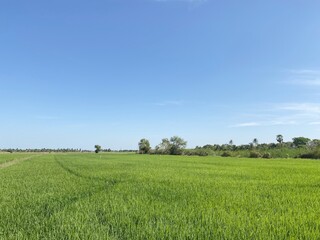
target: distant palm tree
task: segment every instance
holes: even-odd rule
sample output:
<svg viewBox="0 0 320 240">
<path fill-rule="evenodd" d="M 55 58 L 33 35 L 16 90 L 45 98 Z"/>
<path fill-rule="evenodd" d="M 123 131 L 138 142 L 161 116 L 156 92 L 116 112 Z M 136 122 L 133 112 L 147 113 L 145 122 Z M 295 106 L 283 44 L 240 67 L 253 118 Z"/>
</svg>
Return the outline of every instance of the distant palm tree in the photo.
<svg viewBox="0 0 320 240">
<path fill-rule="evenodd" d="M 256 138 L 254 138 L 252 143 L 255 148 L 258 144 L 258 139 Z"/>
<path fill-rule="evenodd" d="M 283 142 L 283 136 L 280 134 L 276 136 L 276 139 L 279 144 L 282 144 Z"/>
</svg>

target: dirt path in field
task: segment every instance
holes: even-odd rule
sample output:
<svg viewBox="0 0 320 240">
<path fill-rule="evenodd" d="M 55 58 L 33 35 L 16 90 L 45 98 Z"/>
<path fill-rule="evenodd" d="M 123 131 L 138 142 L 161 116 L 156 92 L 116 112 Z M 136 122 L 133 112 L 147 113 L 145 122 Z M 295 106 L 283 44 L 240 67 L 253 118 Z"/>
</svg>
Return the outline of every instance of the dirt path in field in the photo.
<svg viewBox="0 0 320 240">
<path fill-rule="evenodd" d="M 29 160 L 38 155 L 33 155 L 29 157 L 19 158 L 14 159 L 0 164 L 0 169 L 6 168 L 19 163 L 24 161 Z"/>
</svg>

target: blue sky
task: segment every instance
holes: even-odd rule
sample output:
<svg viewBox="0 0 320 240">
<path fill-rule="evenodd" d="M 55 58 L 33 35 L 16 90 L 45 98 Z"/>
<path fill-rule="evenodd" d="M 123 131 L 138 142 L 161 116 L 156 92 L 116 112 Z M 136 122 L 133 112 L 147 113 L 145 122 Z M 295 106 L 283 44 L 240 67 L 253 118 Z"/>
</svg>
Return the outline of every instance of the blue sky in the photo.
<svg viewBox="0 0 320 240">
<path fill-rule="evenodd" d="M 92 149 L 94 144 L 99 144 L 106 148 L 118 149 L 137 148 L 137 142 L 142 138 L 148 138 L 154 147 L 162 138 L 177 135 L 187 140 L 189 147 L 207 144 L 226 143 L 231 139 L 237 144 L 245 144 L 256 138 L 261 142 L 274 142 L 276 134 L 282 134 L 287 142 L 293 137 L 304 136 L 311 138 L 320 138 L 320 1 L 274 0 L 263 1 L 169 0 L 102 0 L 88 1 L 76 0 L 35 1 L 1 0 L 0 8 L 0 148 L 70 147 Z"/>
</svg>

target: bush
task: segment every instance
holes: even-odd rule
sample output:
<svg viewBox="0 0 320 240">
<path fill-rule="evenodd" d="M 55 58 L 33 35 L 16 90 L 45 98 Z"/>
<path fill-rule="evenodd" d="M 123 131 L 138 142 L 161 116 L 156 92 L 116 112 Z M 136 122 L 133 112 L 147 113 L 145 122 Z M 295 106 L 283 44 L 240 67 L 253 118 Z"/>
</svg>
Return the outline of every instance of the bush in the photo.
<svg viewBox="0 0 320 240">
<path fill-rule="evenodd" d="M 304 158 L 315 159 L 320 159 L 320 148 L 317 148 L 316 150 L 306 153 L 300 155 L 300 158 Z"/>
<path fill-rule="evenodd" d="M 209 154 L 209 152 L 204 149 L 197 149 L 196 151 L 196 155 L 201 156 L 208 156 Z"/>
<path fill-rule="evenodd" d="M 252 158 L 260 158 L 261 156 L 261 154 L 259 152 L 255 151 L 251 151 L 249 157 Z"/>
<path fill-rule="evenodd" d="M 263 154 L 262 157 L 263 158 L 267 158 L 268 159 L 272 158 L 271 154 L 268 152 L 267 152 Z"/>
<path fill-rule="evenodd" d="M 183 155 L 189 156 L 193 156 L 196 155 L 194 150 L 192 149 L 184 149 L 183 151 Z"/>
<path fill-rule="evenodd" d="M 230 157 L 231 155 L 231 153 L 227 151 L 224 152 L 220 155 L 223 157 Z"/>
<path fill-rule="evenodd" d="M 301 158 L 308 159 L 313 159 L 313 153 L 310 152 L 310 153 L 301 154 L 299 157 Z"/>
<path fill-rule="evenodd" d="M 152 155 L 156 154 L 156 151 L 153 149 L 152 148 L 149 152 L 150 155 Z M 138 151 L 137 153 L 139 153 Z"/>
<path fill-rule="evenodd" d="M 207 156 L 211 154 L 211 151 L 206 149 L 187 149 L 183 150 L 183 155 L 192 156 Z"/>
</svg>

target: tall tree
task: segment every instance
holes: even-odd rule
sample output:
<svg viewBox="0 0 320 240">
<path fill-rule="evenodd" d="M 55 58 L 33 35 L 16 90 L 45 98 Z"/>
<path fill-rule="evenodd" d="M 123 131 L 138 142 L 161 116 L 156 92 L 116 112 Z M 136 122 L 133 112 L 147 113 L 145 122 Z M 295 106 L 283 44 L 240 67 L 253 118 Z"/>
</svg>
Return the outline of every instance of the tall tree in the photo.
<svg viewBox="0 0 320 240">
<path fill-rule="evenodd" d="M 279 133 L 276 137 L 277 142 L 280 144 L 284 143 L 283 142 L 283 136 L 280 134 Z"/>
<path fill-rule="evenodd" d="M 174 136 L 170 138 L 170 154 L 175 155 L 177 155 L 182 154 L 182 150 L 186 147 L 187 143 L 186 141 L 181 138 L 177 136 Z"/>
<path fill-rule="evenodd" d="M 98 145 L 93 146 L 95 147 L 95 153 L 99 153 L 101 151 L 101 147 L 102 146 Z"/>
<path fill-rule="evenodd" d="M 184 148 L 186 147 L 187 143 L 186 141 L 185 141 L 181 138 L 177 136 L 174 136 L 170 138 L 170 140 L 166 138 L 162 139 L 162 142 L 158 145 L 156 147 L 156 152 L 160 154 L 165 154 L 178 155 L 182 154 Z"/>
<path fill-rule="evenodd" d="M 254 138 L 252 143 L 254 147 L 258 146 L 258 139 L 256 138 Z"/>
<path fill-rule="evenodd" d="M 294 146 L 298 147 L 302 147 L 307 145 L 307 144 L 310 140 L 309 138 L 301 137 L 296 137 L 292 139 L 293 141 Z"/>
<path fill-rule="evenodd" d="M 141 139 L 139 143 L 138 142 L 139 149 L 139 153 L 141 154 L 145 154 L 149 153 L 150 149 L 151 149 L 149 140 L 145 139 Z"/>
<path fill-rule="evenodd" d="M 229 150 L 234 150 L 235 148 L 232 138 L 229 142 L 228 146 Z"/>
<path fill-rule="evenodd" d="M 157 153 L 162 154 L 169 154 L 170 152 L 171 146 L 170 141 L 166 138 L 162 139 L 162 142 L 158 145 L 157 145 L 155 149 Z"/>
</svg>

